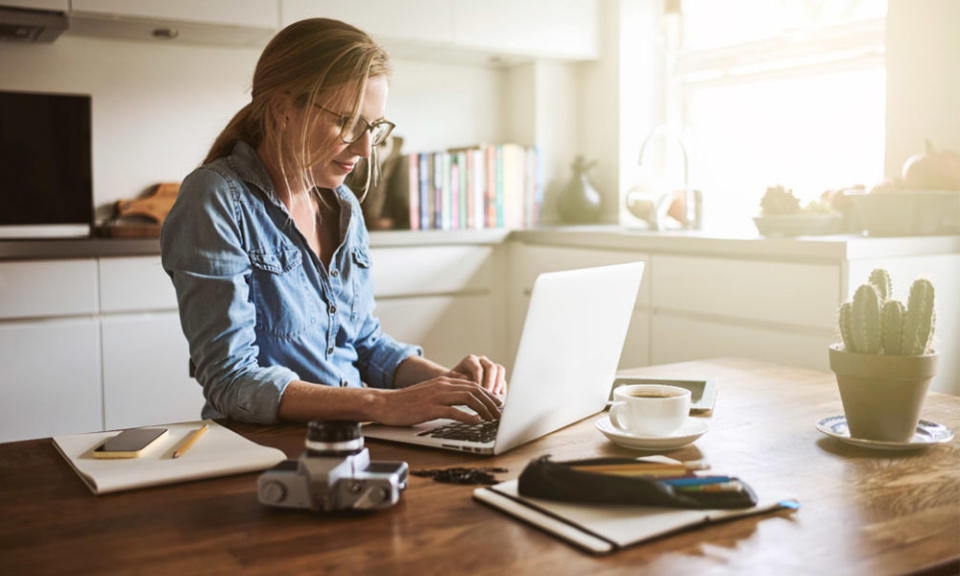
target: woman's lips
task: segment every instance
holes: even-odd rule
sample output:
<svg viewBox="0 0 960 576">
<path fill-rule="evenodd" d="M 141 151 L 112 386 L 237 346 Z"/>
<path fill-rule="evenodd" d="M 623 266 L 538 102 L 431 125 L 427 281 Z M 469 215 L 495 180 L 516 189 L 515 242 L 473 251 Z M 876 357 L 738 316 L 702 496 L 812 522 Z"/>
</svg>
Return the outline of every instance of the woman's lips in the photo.
<svg viewBox="0 0 960 576">
<path fill-rule="evenodd" d="M 351 172 L 355 165 L 355 163 L 348 163 L 337 161 L 332 162 L 337 165 L 340 169 L 347 173 Z"/>
</svg>

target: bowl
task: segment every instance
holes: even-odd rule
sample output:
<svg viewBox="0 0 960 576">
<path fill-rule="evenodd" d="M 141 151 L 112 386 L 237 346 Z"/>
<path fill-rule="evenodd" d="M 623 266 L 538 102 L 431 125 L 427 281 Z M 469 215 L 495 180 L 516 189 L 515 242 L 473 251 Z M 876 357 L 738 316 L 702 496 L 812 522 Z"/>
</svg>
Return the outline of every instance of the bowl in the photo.
<svg viewBox="0 0 960 576">
<path fill-rule="evenodd" d="M 772 215 L 757 216 L 753 218 L 755 224 L 760 234 L 766 236 L 791 236 L 832 234 L 838 232 L 842 221 L 842 215 L 835 213 L 800 213 L 798 214 Z"/>
<path fill-rule="evenodd" d="M 900 191 L 864 193 L 851 196 L 863 229 L 871 236 L 906 236 L 952 234 L 960 233 L 960 191 L 899 190 Z"/>
</svg>

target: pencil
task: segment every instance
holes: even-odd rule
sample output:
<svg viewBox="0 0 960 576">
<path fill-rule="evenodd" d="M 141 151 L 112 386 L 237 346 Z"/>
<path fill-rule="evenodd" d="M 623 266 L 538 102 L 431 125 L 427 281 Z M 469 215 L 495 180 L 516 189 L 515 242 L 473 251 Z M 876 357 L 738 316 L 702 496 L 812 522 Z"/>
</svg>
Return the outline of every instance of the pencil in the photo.
<svg viewBox="0 0 960 576">
<path fill-rule="evenodd" d="M 172 458 L 178 458 L 182 456 L 197 440 L 208 429 L 208 425 L 204 424 L 203 426 L 192 433 L 181 447 L 173 453 Z"/>
</svg>

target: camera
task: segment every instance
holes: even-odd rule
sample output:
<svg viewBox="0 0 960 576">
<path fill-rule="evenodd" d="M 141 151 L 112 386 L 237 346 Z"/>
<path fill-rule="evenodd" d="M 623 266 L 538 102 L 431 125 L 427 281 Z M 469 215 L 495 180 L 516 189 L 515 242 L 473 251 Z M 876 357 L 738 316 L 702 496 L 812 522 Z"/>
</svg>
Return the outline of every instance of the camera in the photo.
<svg viewBox="0 0 960 576">
<path fill-rule="evenodd" d="M 305 452 L 297 459 L 290 459 L 263 473 L 258 479 L 258 501 L 265 505 L 287 508 L 311 509 L 328 512 L 343 510 L 376 510 L 389 507 L 398 502 L 401 494 L 406 488 L 408 477 L 408 466 L 406 462 L 371 461 L 368 450 L 364 446 L 359 423 L 344 421 L 311 421 L 308 426 Z"/>
</svg>

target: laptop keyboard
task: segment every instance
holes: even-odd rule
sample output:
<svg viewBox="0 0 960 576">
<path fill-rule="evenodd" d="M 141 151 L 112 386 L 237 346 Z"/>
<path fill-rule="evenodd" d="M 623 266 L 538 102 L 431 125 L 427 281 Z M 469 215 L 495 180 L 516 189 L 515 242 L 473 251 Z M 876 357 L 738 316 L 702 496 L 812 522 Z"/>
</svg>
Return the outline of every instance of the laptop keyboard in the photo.
<svg viewBox="0 0 960 576">
<path fill-rule="evenodd" d="M 435 438 L 456 440 L 483 443 L 495 441 L 500 420 L 494 420 L 478 423 L 479 424 L 456 423 L 443 426 L 418 433 L 418 436 L 429 436 Z"/>
</svg>

